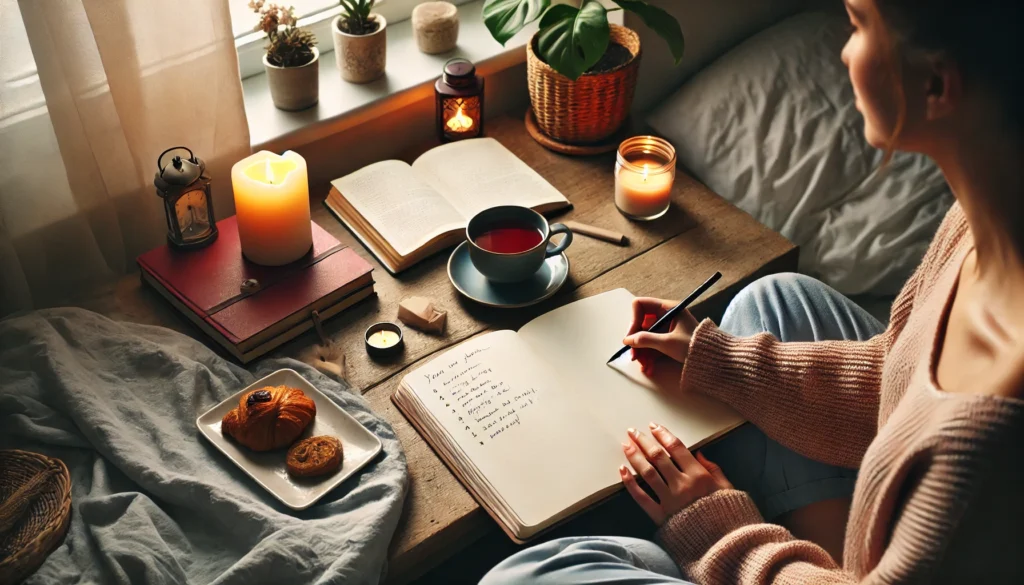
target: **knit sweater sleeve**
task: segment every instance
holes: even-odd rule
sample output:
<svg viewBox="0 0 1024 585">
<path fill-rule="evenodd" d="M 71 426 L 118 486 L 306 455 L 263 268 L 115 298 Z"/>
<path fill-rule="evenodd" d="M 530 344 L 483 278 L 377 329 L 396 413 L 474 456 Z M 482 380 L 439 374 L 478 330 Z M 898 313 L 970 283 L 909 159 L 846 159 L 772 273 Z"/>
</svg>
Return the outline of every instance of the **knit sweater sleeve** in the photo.
<svg viewBox="0 0 1024 585">
<path fill-rule="evenodd" d="M 709 319 L 702 322 L 693 334 L 681 381 L 682 392 L 700 392 L 725 402 L 771 437 L 791 449 L 815 460 L 850 468 L 859 467 L 862 457 L 877 431 L 882 371 L 886 356 L 907 322 L 916 299 L 932 287 L 934 277 L 962 243 L 967 230 L 966 222 L 958 205 L 954 205 L 944 220 L 920 265 L 894 301 L 889 326 L 885 332 L 867 341 L 828 341 L 801 343 L 782 343 L 768 333 L 740 339 L 720 330 Z"/>
<path fill-rule="evenodd" d="M 827 552 L 813 542 L 797 540 L 783 527 L 764 522 L 753 502 L 746 493 L 735 490 L 721 490 L 701 499 L 672 517 L 659 530 L 655 537 L 692 581 L 706 585 L 762 585 L 849 584 L 857 581 L 854 575 L 839 568 Z"/>
</svg>

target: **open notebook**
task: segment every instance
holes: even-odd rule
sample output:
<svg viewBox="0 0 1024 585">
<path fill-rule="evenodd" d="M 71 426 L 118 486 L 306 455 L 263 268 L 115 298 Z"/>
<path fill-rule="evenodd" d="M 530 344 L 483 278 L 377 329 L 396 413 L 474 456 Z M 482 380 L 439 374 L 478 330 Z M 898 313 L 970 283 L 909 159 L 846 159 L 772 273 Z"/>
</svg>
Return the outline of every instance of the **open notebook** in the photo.
<svg viewBox="0 0 1024 585">
<path fill-rule="evenodd" d="M 542 213 L 570 207 L 569 201 L 555 188 L 519 158 L 493 138 L 477 138 L 459 141 L 433 148 L 416 159 L 411 165 L 399 160 L 388 160 L 372 164 L 334 181 L 325 204 L 363 243 L 391 273 L 398 273 L 430 255 L 462 241 L 467 221 L 479 211 L 498 205 L 514 204 L 532 208 Z"/>
<path fill-rule="evenodd" d="M 608 496 L 622 486 L 617 469 L 625 460 L 621 447 L 628 427 L 646 428 L 651 421 L 664 425 L 693 450 L 741 424 L 744 420 L 731 408 L 704 396 L 679 394 L 679 368 L 660 363 L 655 379 L 647 379 L 627 354 L 609 366 L 605 361 L 619 348 L 630 319 L 633 295 L 622 288 L 572 303 L 534 319 L 517 332 L 505 330 L 484 334 L 463 343 L 406 375 L 392 399 L 473 495 L 514 541 L 522 542 Z"/>
</svg>

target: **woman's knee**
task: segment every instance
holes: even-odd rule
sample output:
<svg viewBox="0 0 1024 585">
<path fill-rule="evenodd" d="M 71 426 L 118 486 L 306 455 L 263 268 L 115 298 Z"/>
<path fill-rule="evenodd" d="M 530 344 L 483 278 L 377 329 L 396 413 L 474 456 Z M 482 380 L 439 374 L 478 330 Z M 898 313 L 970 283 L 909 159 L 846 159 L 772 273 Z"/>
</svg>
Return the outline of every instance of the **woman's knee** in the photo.
<svg viewBox="0 0 1024 585">
<path fill-rule="evenodd" d="M 780 316 L 791 312 L 789 305 L 796 299 L 805 297 L 808 289 L 825 285 L 812 277 L 795 273 L 779 273 L 762 277 L 742 289 L 730 303 L 725 312 L 720 326 L 722 330 L 741 337 L 767 332 L 781 339 Z"/>
<path fill-rule="evenodd" d="M 612 580 L 629 584 L 634 579 L 648 579 L 653 576 L 666 576 L 666 581 L 677 582 L 680 577 L 677 567 L 665 551 L 652 542 L 632 538 L 604 537 L 570 537 L 549 541 L 521 551 L 504 560 L 484 576 L 480 585 L 500 585 L 512 583 L 528 583 L 532 585 L 568 585 L 585 581 Z"/>
</svg>

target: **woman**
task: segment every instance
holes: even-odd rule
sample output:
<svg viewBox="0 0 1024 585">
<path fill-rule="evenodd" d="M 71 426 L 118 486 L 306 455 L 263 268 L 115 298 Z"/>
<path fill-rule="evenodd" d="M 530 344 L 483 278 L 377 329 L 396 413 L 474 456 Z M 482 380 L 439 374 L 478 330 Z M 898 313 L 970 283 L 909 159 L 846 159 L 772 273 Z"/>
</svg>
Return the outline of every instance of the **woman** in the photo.
<svg viewBox="0 0 1024 585">
<path fill-rule="evenodd" d="M 768 436 L 760 446 L 763 469 L 749 476 L 724 447 L 714 456 L 693 455 L 666 429 L 653 424 L 649 432 L 630 431 L 623 448 L 626 458 L 653 495 L 643 490 L 625 466 L 619 470 L 626 489 L 659 527 L 656 544 L 633 539 L 597 538 L 555 540 L 524 551 L 501 563 L 483 580 L 488 583 L 680 583 L 684 578 L 697 583 L 1024 583 L 1024 303 L 1024 117 L 1017 103 L 1022 93 L 1021 4 L 1018 0 L 845 0 L 853 30 L 841 56 L 849 71 L 868 141 L 878 148 L 924 152 L 941 167 L 957 199 L 922 263 L 895 301 L 887 330 L 836 292 L 806 277 L 785 276 L 759 282 L 737 296 L 719 326 L 682 317 L 666 335 L 639 332 L 637 317 L 625 342 L 636 348 L 650 348 L 684 364 L 680 392 L 702 392 L 730 404 Z M 841 565 L 821 546 L 793 535 L 800 532 L 837 550 L 835 533 L 807 531 L 806 510 L 829 511 L 840 505 L 854 475 L 842 468 L 859 468 L 847 523 Z M 635 313 L 662 311 L 674 303 L 640 298 Z M 766 522 L 761 515 L 782 516 L 794 530 Z M 770 484 L 781 467 L 783 478 L 777 487 Z"/>
</svg>

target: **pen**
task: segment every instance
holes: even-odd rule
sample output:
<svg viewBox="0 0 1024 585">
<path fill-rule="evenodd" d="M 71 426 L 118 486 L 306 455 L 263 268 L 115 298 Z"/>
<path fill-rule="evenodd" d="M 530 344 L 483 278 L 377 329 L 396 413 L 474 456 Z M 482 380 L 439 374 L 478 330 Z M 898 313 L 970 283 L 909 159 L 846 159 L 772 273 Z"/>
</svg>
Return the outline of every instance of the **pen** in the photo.
<svg viewBox="0 0 1024 585">
<path fill-rule="evenodd" d="M 662 315 L 647 331 L 652 332 L 658 332 L 659 329 L 668 326 L 676 315 L 687 307 L 704 293 L 720 279 L 722 275 L 720 272 L 716 272 L 682 301 Z M 606 363 L 610 363 L 622 355 L 631 348 L 627 345 L 618 350 Z"/>
</svg>

